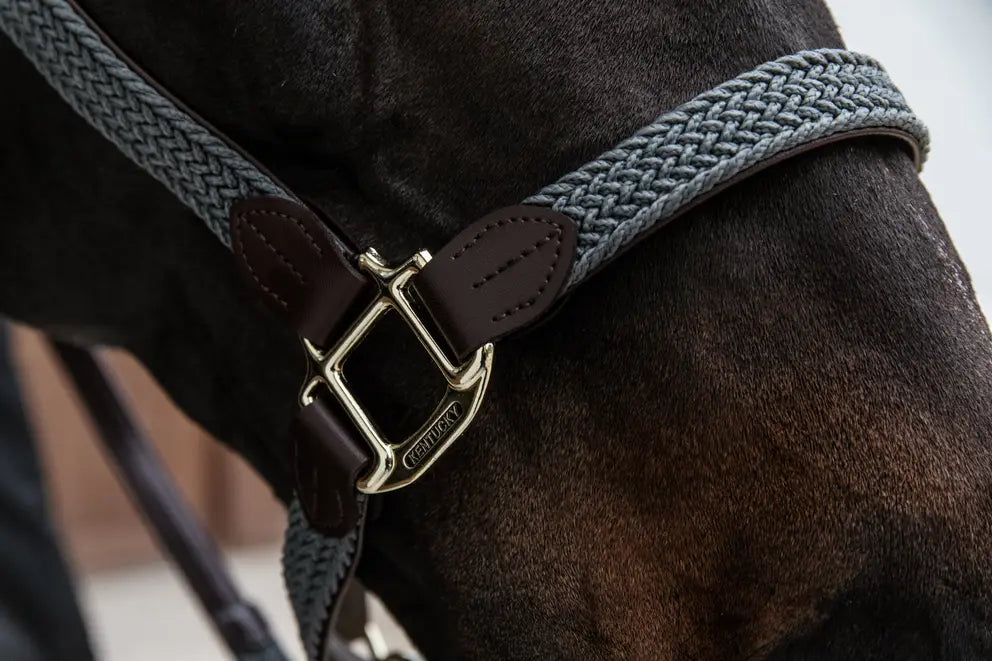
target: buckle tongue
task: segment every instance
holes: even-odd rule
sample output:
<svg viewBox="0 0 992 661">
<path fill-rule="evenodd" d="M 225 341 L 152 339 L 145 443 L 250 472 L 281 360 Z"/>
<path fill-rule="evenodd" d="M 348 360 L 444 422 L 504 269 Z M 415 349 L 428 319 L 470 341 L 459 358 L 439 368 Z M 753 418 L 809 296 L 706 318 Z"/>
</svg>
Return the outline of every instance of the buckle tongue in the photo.
<svg viewBox="0 0 992 661">
<path fill-rule="evenodd" d="M 374 250 L 370 249 L 359 257 L 359 267 L 371 275 L 379 287 L 379 295 L 351 326 L 331 349 L 324 351 L 304 338 L 304 344 L 316 374 L 305 383 L 300 395 L 301 404 L 305 406 L 313 402 L 317 386 L 326 386 L 337 399 L 373 451 L 373 466 L 368 474 L 358 479 L 357 488 L 364 493 L 375 493 L 393 490 L 411 483 L 420 477 L 466 429 L 474 418 L 485 394 L 492 363 L 493 345 L 488 343 L 475 350 L 464 363 L 454 365 L 412 306 L 406 291 L 407 284 L 431 259 L 427 251 L 418 252 L 404 263 L 394 268 L 388 266 Z M 403 441 L 394 444 L 385 439 L 347 386 L 343 371 L 346 360 L 380 318 L 391 309 L 397 311 L 428 353 L 446 381 L 447 389 L 441 401 L 423 425 Z"/>
</svg>

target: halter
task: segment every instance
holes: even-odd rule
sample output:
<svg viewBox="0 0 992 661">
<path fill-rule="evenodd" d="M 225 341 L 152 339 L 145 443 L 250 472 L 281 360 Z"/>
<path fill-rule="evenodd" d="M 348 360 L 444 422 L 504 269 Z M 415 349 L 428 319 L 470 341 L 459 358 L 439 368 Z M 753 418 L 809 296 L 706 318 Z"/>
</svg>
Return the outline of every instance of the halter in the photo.
<svg viewBox="0 0 992 661">
<path fill-rule="evenodd" d="M 361 541 L 366 495 L 400 488 L 422 476 L 469 426 L 483 402 L 498 340 L 547 315 L 563 296 L 638 241 L 708 197 L 775 162 L 834 141 L 868 135 L 895 137 L 909 147 L 919 168 L 929 148 L 927 131 L 878 64 L 872 58 L 842 50 L 805 51 L 769 62 L 696 97 L 514 207 L 498 210 L 472 223 L 433 256 L 422 250 L 400 264 L 388 264 L 372 249 L 355 254 L 349 241 L 273 176 L 141 71 L 69 0 L 0 0 L 0 27 L 79 114 L 191 208 L 224 245 L 232 248 L 247 283 L 300 334 L 310 365 L 292 432 L 297 496 L 291 504 L 283 559 L 285 577 L 309 659 L 320 659 L 340 589 L 353 572 Z M 386 438 L 349 389 L 342 372 L 346 359 L 387 311 L 397 311 L 442 374 L 448 389 L 435 410 L 413 434 L 397 442 Z"/>
</svg>

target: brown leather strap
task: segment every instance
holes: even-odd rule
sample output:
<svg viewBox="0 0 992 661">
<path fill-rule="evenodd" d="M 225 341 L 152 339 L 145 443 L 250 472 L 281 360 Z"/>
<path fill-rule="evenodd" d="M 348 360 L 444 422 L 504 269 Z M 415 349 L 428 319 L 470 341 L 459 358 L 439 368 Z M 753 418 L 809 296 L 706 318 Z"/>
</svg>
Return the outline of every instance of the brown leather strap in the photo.
<svg viewBox="0 0 992 661">
<path fill-rule="evenodd" d="M 493 212 L 468 226 L 442 249 L 412 281 L 454 355 L 460 358 L 482 345 L 528 325 L 551 306 L 564 283 L 574 258 L 576 231 L 574 220 L 544 207 L 514 206 Z M 373 298 L 376 291 L 368 276 L 356 270 L 356 256 L 303 204 L 282 198 L 260 197 L 237 203 L 231 211 L 232 246 L 245 279 L 274 311 L 283 315 L 299 334 L 320 346 L 328 346 Z"/>
<path fill-rule="evenodd" d="M 307 518 L 317 530 L 334 537 L 340 537 L 351 531 L 358 522 L 360 512 L 355 497 L 355 484 L 371 463 L 370 451 L 335 402 L 316 399 L 298 412 L 289 431 L 293 443 L 293 464 L 297 494 Z"/>
<path fill-rule="evenodd" d="M 447 342 L 452 355 L 461 358 L 474 349 L 522 327 L 539 317 L 554 301 L 566 279 L 575 255 L 576 231 L 572 219 L 545 208 L 517 206 L 499 210 L 473 223 L 441 250 L 414 279 L 414 286 Z M 300 334 L 318 346 L 328 348 L 377 294 L 370 277 L 356 269 L 356 257 L 311 210 L 296 201 L 262 196 L 238 203 L 231 211 L 232 244 L 240 272 L 262 300 Z M 300 410 L 291 430 L 297 492 L 312 526 L 330 535 L 342 535 L 352 528 L 359 517 L 354 484 L 370 462 L 370 450 L 337 404 L 319 399 Z"/>
<path fill-rule="evenodd" d="M 352 266 L 351 253 L 342 242 L 331 235 L 327 225 L 302 204 L 287 199 L 264 197 L 238 203 L 232 208 L 231 219 L 232 246 L 239 269 L 263 301 L 290 324 L 298 333 L 320 347 L 331 343 L 376 295 L 375 283 Z M 370 451 L 350 422 L 339 410 L 336 403 L 318 400 L 299 411 L 290 431 L 296 490 L 306 515 L 314 527 L 331 536 L 343 536 L 357 524 L 359 511 L 355 496 L 355 483 L 371 459 Z"/>
<path fill-rule="evenodd" d="M 272 197 L 258 197 L 234 204 L 230 217 L 232 247 L 242 274 L 269 307 L 284 316 L 297 333 L 319 346 L 324 346 L 337 337 L 376 294 L 375 285 L 352 265 L 352 254 L 341 241 L 332 235 L 327 225 L 305 206 L 292 200 Z"/>
<path fill-rule="evenodd" d="M 413 280 L 413 285 L 455 355 L 462 358 L 485 343 L 494 341 L 532 322 L 549 308 L 564 284 L 574 258 L 577 237 L 575 224 L 570 218 L 547 208 L 531 206 L 514 206 L 498 210 L 473 223 L 448 243 Z"/>
</svg>

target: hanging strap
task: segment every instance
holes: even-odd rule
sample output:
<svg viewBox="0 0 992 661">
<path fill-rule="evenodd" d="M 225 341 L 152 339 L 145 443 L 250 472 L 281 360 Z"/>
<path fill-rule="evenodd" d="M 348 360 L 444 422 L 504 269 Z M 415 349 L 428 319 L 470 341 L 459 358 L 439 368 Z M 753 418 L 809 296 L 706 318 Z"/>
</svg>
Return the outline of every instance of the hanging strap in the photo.
<svg viewBox="0 0 992 661">
<path fill-rule="evenodd" d="M 239 661 L 286 661 L 286 657 L 269 630 L 267 624 L 255 607 L 239 593 L 214 542 L 189 507 L 150 443 L 132 417 L 110 371 L 91 350 L 52 340 L 52 346 L 98 431 L 98 436 L 115 467 L 120 481 L 142 513 L 155 536 L 181 571 L 189 586 L 232 655 Z"/>
</svg>

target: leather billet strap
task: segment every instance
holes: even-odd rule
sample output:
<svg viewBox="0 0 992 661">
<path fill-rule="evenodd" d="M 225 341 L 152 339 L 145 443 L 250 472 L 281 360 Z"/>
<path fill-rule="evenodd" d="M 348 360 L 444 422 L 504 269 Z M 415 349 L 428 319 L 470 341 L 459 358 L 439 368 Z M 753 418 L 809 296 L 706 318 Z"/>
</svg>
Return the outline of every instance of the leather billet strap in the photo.
<svg viewBox="0 0 992 661">
<path fill-rule="evenodd" d="M 412 285 L 446 341 L 452 357 L 460 360 L 475 349 L 522 328 L 546 312 L 560 293 L 574 261 L 577 239 L 575 222 L 567 216 L 543 207 L 517 206 L 500 209 L 477 220 L 456 236 L 415 276 Z M 231 213 L 232 247 L 242 274 L 269 307 L 285 317 L 300 335 L 321 347 L 340 334 L 346 324 L 354 320 L 355 313 L 369 304 L 378 291 L 369 277 L 357 270 L 357 257 L 309 208 L 296 201 L 272 197 L 256 197 L 234 204 Z"/>
<path fill-rule="evenodd" d="M 545 313 L 559 295 L 574 262 L 576 243 L 576 225 L 570 217 L 543 207 L 517 206 L 498 210 L 469 225 L 434 256 L 411 283 L 447 343 L 451 357 L 460 360 L 475 349 L 522 328 Z M 232 207 L 230 232 L 235 259 L 245 281 L 274 312 L 283 316 L 299 335 L 320 347 L 331 343 L 379 293 L 371 278 L 357 268 L 358 258 L 316 213 L 299 201 L 265 195 L 238 202 Z"/>
<path fill-rule="evenodd" d="M 299 335 L 321 347 L 339 334 L 377 293 L 374 283 L 357 269 L 355 256 L 315 213 L 299 202 L 279 197 L 252 197 L 235 204 L 230 213 L 230 235 L 236 262 L 245 279 L 272 310 L 284 316 Z"/>
</svg>

